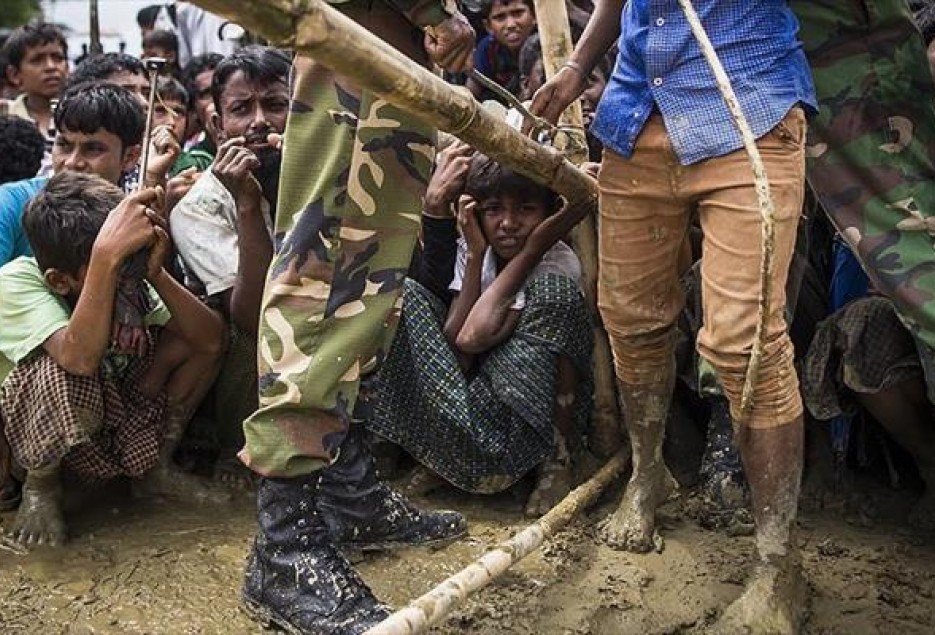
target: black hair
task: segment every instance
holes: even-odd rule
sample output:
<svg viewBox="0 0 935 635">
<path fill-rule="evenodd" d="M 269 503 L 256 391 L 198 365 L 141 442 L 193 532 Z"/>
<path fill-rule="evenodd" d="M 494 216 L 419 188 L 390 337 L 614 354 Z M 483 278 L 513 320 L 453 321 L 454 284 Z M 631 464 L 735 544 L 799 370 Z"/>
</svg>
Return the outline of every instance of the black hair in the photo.
<svg viewBox="0 0 935 635">
<path fill-rule="evenodd" d="M 207 70 L 215 70 L 220 63 L 224 60 L 224 56 L 217 53 L 207 53 L 192 57 L 182 70 L 181 75 L 181 80 L 193 101 L 198 98 L 198 88 L 196 85 L 196 77 Z"/>
<path fill-rule="evenodd" d="M 55 130 L 92 134 L 102 128 L 120 138 L 124 148 L 141 143 L 145 125 L 145 114 L 143 108 L 135 94 L 123 87 L 105 82 L 98 81 L 75 85 L 68 89 L 63 95 L 54 113 Z"/>
<path fill-rule="evenodd" d="M 120 188 L 97 175 L 67 171 L 63 171 L 50 179 L 46 185 L 27 205 L 22 218 L 22 226 L 42 272 L 51 268 L 76 277 L 81 268 L 90 261 L 93 244 L 110 211 L 116 207 L 125 196 Z"/>
<path fill-rule="evenodd" d="M 45 149 L 45 137 L 32 122 L 14 116 L 0 115 L 0 184 L 35 177 L 40 168 Z"/>
<path fill-rule="evenodd" d="M 162 100 L 168 100 L 177 101 L 183 104 L 186 110 L 190 107 L 190 95 L 180 81 L 170 76 L 161 76 L 157 78 L 156 89 L 157 97 Z"/>
<path fill-rule="evenodd" d="M 520 50 L 518 58 L 518 68 L 519 74 L 522 79 L 529 78 L 536 63 L 542 59 L 541 39 L 538 33 L 532 33 L 527 37 Z"/>
<path fill-rule="evenodd" d="M 479 203 L 487 199 L 494 198 L 505 193 L 513 194 L 529 200 L 537 200 L 542 202 L 548 215 L 556 212 L 560 207 L 560 198 L 554 191 L 549 188 L 539 184 L 482 154 L 476 154 L 472 159 L 466 179 L 465 192 Z"/>
<path fill-rule="evenodd" d="M 488 19 L 495 5 L 507 5 L 514 0 L 482 0 L 480 4 L 480 14 L 484 19 Z M 535 9 L 534 0 L 521 0 L 527 6 L 534 15 L 535 13 Z"/>
<path fill-rule="evenodd" d="M 136 19 L 139 27 L 141 28 L 153 28 L 161 7 L 160 5 L 155 4 L 144 7 L 138 11 Z"/>
<path fill-rule="evenodd" d="M 91 81 L 107 80 L 114 75 L 125 71 L 135 75 L 145 75 L 145 70 L 141 61 L 137 58 L 124 53 L 110 52 L 102 54 L 91 55 L 78 64 L 66 81 L 65 87 L 66 91 L 73 86 Z"/>
<path fill-rule="evenodd" d="M 224 89 L 230 77 L 238 71 L 242 72 L 248 81 L 259 84 L 288 83 L 291 66 L 291 60 L 288 54 L 282 50 L 271 47 L 252 45 L 238 50 L 223 59 L 215 69 L 212 81 L 212 95 L 217 111 L 221 111 L 220 101 Z"/>
<path fill-rule="evenodd" d="M 922 34 L 924 40 L 927 46 L 935 36 L 935 5 L 925 2 L 913 3 L 914 17 L 917 25 Z"/>
<path fill-rule="evenodd" d="M 3 69 L 8 65 L 19 69 L 27 53 L 29 48 L 45 45 L 51 43 L 57 43 L 61 45 L 63 54 L 67 56 L 67 42 L 61 29 L 50 23 L 25 24 L 12 31 L 4 43 L 3 52 L 6 59 L 6 64 Z"/>
<path fill-rule="evenodd" d="M 161 48 L 178 54 L 178 38 L 176 34 L 170 31 L 164 30 L 154 30 L 142 38 L 142 43 L 143 48 L 150 46 Z"/>
</svg>

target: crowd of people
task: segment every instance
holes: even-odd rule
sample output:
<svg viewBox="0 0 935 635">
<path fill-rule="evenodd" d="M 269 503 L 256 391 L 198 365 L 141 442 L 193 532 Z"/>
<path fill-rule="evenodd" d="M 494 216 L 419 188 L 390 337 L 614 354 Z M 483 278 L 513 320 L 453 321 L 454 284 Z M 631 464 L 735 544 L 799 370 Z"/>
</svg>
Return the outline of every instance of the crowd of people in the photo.
<svg viewBox="0 0 935 635">
<path fill-rule="evenodd" d="M 420 495 L 445 484 L 479 496 L 529 483 L 525 513 L 541 516 L 572 490 L 590 451 L 594 333 L 578 255 L 560 229 L 583 214 L 553 192 L 299 54 L 258 44 L 199 54 L 181 43 L 176 7 L 154 5 L 139 15 L 144 56 L 165 60 L 157 69 L 121 52 L 88 55 L 72 68 L 65 36 L 55 24 L 31 23 L 13 30 L 2 47 L 6 81 L 0 115 L 0 510 L 15 512 L 6 528 L 23 545 L 61 545 L 68 537 L 62 486 L 128 478 L 138 493 L 224 503 L 233 489 L 257 490 L 260 529 L 247 566 L 244 601 L 256 618 L 302 632 L 358 633 L 388 615 L 337 547 L 374 549 L 451 543 L 468 531 L 460 513 L 422 510 L 383 481 L 406 466 L 405 492 Z M 842 476 L 882 464 L 891 481 L 918 483 L 922 493 L 909 521 L 926 531 L 935 530 L 935 339 L 927 319 L 935 129 L 935 90 L 924 47 L 935 34 L 935 10 L 897 0 L 876 0 L 873 18 L 798 1 L 696 2 L 758 140 L 776 206 L 775 263 L 762 362 L 749 411 L 739 407 L 759 309 L 760 221 L 748 163 L 737 130 L 680 11 L 649 0 L 567 1 L 576 48 L 569 62 L 547 80 L 532 0 L 485 0 L 465 15 L 437 0 L 412 0 L 341 9 L 421 64 L 434 64 L 497 112 L 519 100 L 553 123 L 572 100 L 583 99 L 589 154 L 600 185 L 598 304 L 613 352 L 624 435 L 630 439 L 634 468 L 618 509 L 604 524 L 602 537 L 609 545 L 638 553 L 663 548 L 654 513 L 679 484 L 699 492 L 704 525 L 754 525 L 760 561 L 746 592 L 723 616 L 739 632 L 796 632 L 805 592 L 792 539 L 806 440 L 812 498 L 848 505 Z M 847 43 L 859 39 L 893 65 L 857 70 Z M 867 212 L 874 203 L 896 215 L 889 227 Z M 889 81 L 907 93 L 864 92 Z M 150 91 L 155 95 L 150 135 L 146 127 Z"/>
</svg>

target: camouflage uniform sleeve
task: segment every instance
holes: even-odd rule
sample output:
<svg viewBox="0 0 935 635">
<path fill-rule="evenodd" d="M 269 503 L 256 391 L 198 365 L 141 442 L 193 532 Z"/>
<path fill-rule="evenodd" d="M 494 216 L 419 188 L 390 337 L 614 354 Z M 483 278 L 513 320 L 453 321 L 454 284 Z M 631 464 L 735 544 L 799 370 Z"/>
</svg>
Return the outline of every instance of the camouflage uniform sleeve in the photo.
<svg viewBox="0 0 935 635">
<path fill-rule="evenodd" d="M 404 15 L 407 19 L 418 27 L 435 26 L 448 19 L 458 11 L 455 0 L 387 0 L 388 4 Z"/>
</svg>

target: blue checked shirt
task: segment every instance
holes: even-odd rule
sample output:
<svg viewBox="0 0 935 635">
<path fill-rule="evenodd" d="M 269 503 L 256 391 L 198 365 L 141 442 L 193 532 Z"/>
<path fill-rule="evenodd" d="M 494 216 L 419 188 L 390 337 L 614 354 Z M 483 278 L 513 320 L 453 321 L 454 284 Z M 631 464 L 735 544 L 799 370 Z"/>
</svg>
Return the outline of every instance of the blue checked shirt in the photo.
<svg viewBox="0 0 935 635">
<path fill-rule="evenodd" d="M 607 147 L 625 157 L 630 157 L 637 139 L 655 105 L 662 114 L 671 143 L 682 164 L 687 165 L 734 151 L 742 147 L 742 140 L 677 0 L 629 0 L 622 11 L 619 51 L 615 68 L 599 106 L 591 130 Z M 797 35 L 798 22 L 784 0 L 695 0 L 694 4 L 725 69 L 755 136 L 759 138 L 779 123 L 791 107 L 799 103 L 818 110 L 810 70 Z"/>
</svg>

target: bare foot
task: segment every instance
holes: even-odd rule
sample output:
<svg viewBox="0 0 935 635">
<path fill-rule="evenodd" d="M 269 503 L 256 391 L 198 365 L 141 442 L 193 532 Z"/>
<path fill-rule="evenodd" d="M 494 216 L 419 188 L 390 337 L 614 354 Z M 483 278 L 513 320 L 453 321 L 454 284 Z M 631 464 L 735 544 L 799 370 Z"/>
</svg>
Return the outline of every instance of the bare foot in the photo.
<svg viewBox="0 0 935 635">
<path fill-rule="evenodd" d="M 22 545 L 47 545 L 55 547 L 62 545 L 65 541 L 67 532 L 62 510 L 62 497 L 61 486 L 57 484 L 46 487 L 33 487 L 27 480 L 22 493 L 22 501 L 10 531 L 11 537 Z"/>
<path fill-rule="evenodd" d="M 795 635 L 799 633 L 806 606 L 807 586 L 797 556 L 788 556 L 780 562 L 759 565 L 743 594 L 725 610 L 715 628 L 716 632 L 725 635 L 743 634 L 766 635 Z"/>
<path fill-rule="evenodd" d="M 540 466 L 536 485 L 527 502 L 524 515 L 531 518 L 542 516 L 549 511 L 557 504 L 566 497 L 572 488 L 572 473 L 567 461 L 551 459 Z"/>
<path fill-rule="evenodd" d="M 257 474 L 248 468 L 237 457 L 231 457 L 224 459 L 220 459 L 215 466 L 214 475 L 214 480 L 218 483 L 233 490 L 244 492 L 254 493 L 258 485 L 259 478 Z"/>
<path fill-rule="evenodd" d="M 664 541 L 655 529 L 655 511 L 677 488 L 677 484 L 665 465 L 660 464 L 643 474 L 634 473 L 627 486 L 624 497 L 615 513 L 602 524 L 601 535 L 604 541 L 613 548 L 638 553 L 644 553 L 654 550 L 661 553 Z"/>
<path fill-rule="evenodd" d="M 142 498 L 163 498 L 175 500 L 186 500 L 207 503 L 222 503 L 230 501 L 231 495 L 229 491 L 194 476 L 164 465 L 158 465 L 133 484 L 133 495 Z"/>
</svg>

